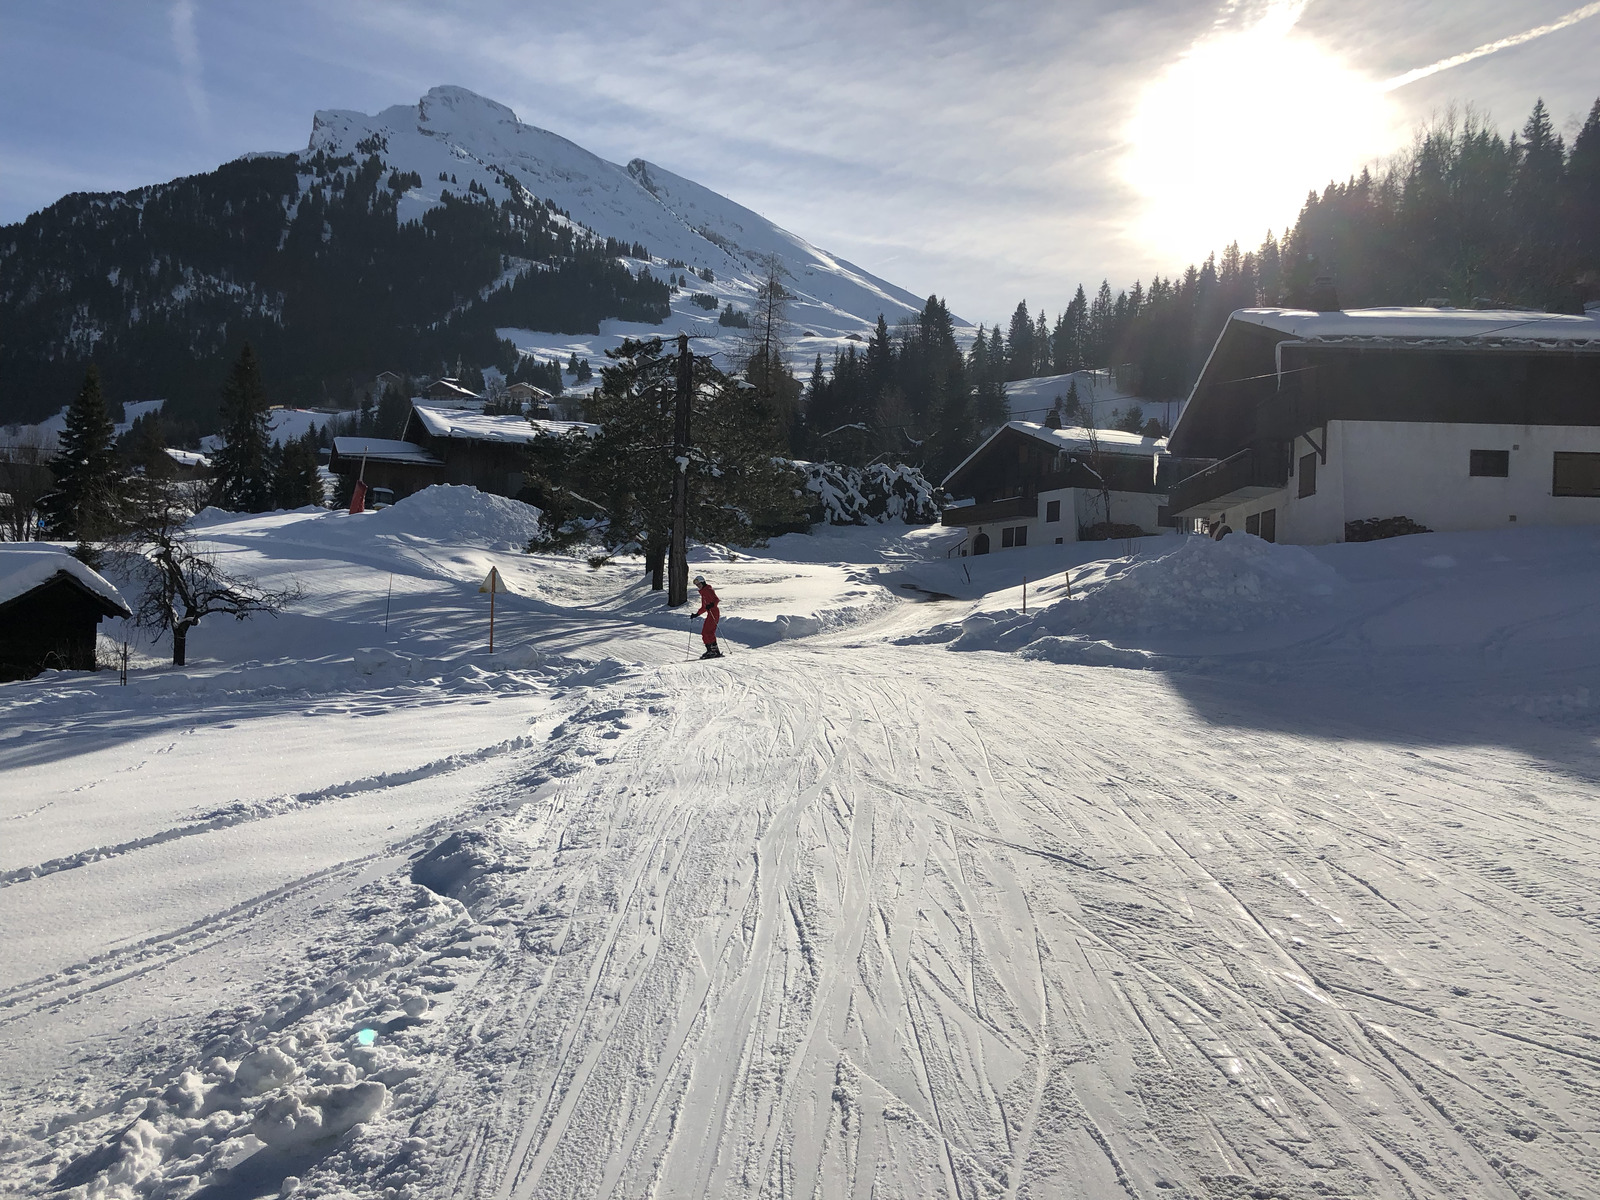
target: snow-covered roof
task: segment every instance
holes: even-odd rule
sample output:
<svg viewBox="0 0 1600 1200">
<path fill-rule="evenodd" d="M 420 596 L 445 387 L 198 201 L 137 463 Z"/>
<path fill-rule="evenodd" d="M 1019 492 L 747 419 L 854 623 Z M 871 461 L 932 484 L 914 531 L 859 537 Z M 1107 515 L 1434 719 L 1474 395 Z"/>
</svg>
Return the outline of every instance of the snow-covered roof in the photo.
<svg viewBox="0 0 1600 1200">
<path fill-rule="evenodd" d="M 163 452 L 179 465 L 190 468 L 210 468 L 211 462 L 209 457 L 197 451 L 166 447 Z"/>
<path fill-rule="evenodd" d="M 86 591 L 103 601 L 108 609 L 122 616 L 130 616 L 130 610 L 118 591 L 109 581 L 57 545 L 35 542 L 0 543 L 0 605 L 5 605 L 62 575 L 68 576 Z"/>
<path fill-rule="evenodd" d="M 599 428 L 589 423 L 546 420 L 532 420 L 519 415 L 493 415 L 430 404 L 414 400 L 412 406 L 416 418 L 428 433 L 442 438 L 509 443 L 529 443 L 541 437 L 562 435 L 574 432 L 591 435 Z"/>
<path fill-rule="evenodd" d="M 439 379 L 429 386 L 427 390 L 431 393 L 442 393 L 442 395 L 430 395 L 430 399 L 439 400 L 457 400 L 465 402 L 482 402 L 483 397 L 449 379 Z"/>
<path fill-rule="evenodd" d="M 1060 451 L 1089 454 L 1096 452 L 1120 456 L 1154 458 L 1166 452 L 1166 439 L 1150 438 L 1115 430 L 1092 430 L 1082 427 L 1053 428 L 1034 422 L 1015 420 L 1004 425 L 982 443 L 945 477 L 943 482 L 946 486 L 995 441 L 1009 430 L 1034 438 Z"/>
<path fill-rule="evenodd" d="M 398 462 L 419 465 L 442 465 L 441 461 L 424 447 L 407 441 L 356 436 L 341 436 L 333 439 L 333 450 L 340 458 L 357 459 L 364 457 L 377 461 Z"/>
<path fill-rule="evenodd" d="M 1164 452 L 1166 448 L 1165 438 L 1151 438 L 1116 430 L 1092 430 L 1081 427 L 1052 428 L 1039 423 L 1018 420 L 1009 422 L 1006 427 L 1022 432 L 1061 449 L 1072 451 L 1092 452 L 1098 444 L 1099 453 L 1153 457 Z"/>
<path fill-rule="evenodd" d="M 507 386 L 505 390 L 507 394 L 523 395 L 546 400 L 553 398 L 552 393 L 535 385 L 522 381 L 518 381 Z"/>
<path fill-rule="evenodd" d="M 1464 339 L 1487 341 L 1552 341 L 1600 344 L 1600 314 L 1568 315 L 1516 310 L 1467 310 L 1425 307 L 1390 307 L 1326 312 L 1295 309 L 1242 309 L 1231 314 L 1234 321 L 1258 325 L 1302 339 L 1384 338 L 1413 340 Z"/>
</svg>

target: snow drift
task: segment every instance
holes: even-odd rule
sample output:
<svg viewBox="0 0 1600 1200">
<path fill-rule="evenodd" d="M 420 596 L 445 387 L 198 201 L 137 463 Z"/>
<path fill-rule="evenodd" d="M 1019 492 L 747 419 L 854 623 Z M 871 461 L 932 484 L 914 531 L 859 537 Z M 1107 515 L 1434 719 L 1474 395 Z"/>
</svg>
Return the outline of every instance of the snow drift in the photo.
<svg viewBox="0 0 1600 1200">
<path fill-rule="evenodd" d="M 1219 542 L 1199 537 L 1181 538 L 1168 554 L 1137 560 L 1099 584 L 1026 615 L 1015 612 L 972 614 L 954 630 L 953 649 L 1019 650 L 1049 638 L 1115 638 L 1154 633 L 1232 633 L 1282 622 L 1319 608 L 1344 585 L 1338 573 L 1303 548 L 1269 543 L 1251 535 L 1236 533 Z"/>
</svg>

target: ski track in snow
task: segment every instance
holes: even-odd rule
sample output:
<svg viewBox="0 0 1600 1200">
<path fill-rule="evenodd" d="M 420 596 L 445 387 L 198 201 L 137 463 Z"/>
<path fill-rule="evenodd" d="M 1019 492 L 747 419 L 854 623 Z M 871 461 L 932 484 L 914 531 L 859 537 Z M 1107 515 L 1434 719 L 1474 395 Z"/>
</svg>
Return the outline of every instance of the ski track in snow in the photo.
<svg viewBox="0 0 1600 1200">
<path fill-rule="evenodd" d="M 1434 1197 L 1577 1198 L 1600 1194 L 1600 1021 L 1595 1010 L 1600 842 L 1591 763 L 1549 760 L 1467 736 L 1474 709 L 1416 691 L 1448 738 L 1373 735 L 1376 697 L 1342 684 L 1321 693 L 1305 719 L 1264 732 L 1228 718 L 1230 704 L 1295 702 L 1294 683 L 1215 680 L 1211 713 L 1174 677 L 884 641 L 966 610 L 937 604 L 894 606 L 871 627 L 784 642 L 718 663 L 647 667 L 551 698 L 530 733 L 389 774 L 211 808 L 136 840 L 6 872 L 6 895 L 194 845 L 295 821 L 335 804 L 440 789 L 437 816 L 193 921 L 0 989 L 0 1054 L 20 1063 L 30 1039 L 57 1039 L 68 1062 L 0 1095 L 0 1184 L 67 1195 L 275 1195 L 292 1175 L 304 1194 L 540 1200 L 559 1197 Z M 321 1144 L 250 1141 L 274 1103 L 308 1111 L 364 1080 L 386 1088 L 382 1112 Z M 237 966 L 248 993 L 202 1017 L 180 1005 L 134 1029 L 142 1003 Z M 458 829 L 478 837 L 474 871 L 422 888 L 422 853 Z M 72 1039 L 124 1013 L 120 1037 Z"/>
<path fill-rule="evenodd" d="M 607 760 L 548 781 L 495 827 L 523 849 L 526 869 L 500 878 L 473 911 L 501 922 L 503 946 L 454 1001 L 454 1036 L 403 1108 L 411 1135 L 432 1148 L 423 1193 L 481 1197 L 901 1195 L 1586 1196 L 1600 1177 L 1593 1151 L 1600 1045 L 1592 1015 L 1593 921 L 1577 903 L 1595 880 L 1594 823 L 1581 782 L 1547 774 L 1537 796 L 1524 787 L 1526 766 L 1485 750 L 1447 755 L 1305 737 L 1270 745 L 1190 721 L 1159 679 L 1115 671 L 1015 667 L 997 656 L 970 667 L 965 695 L 942 695 L 943 652 L 857 645 L 848 655 L 797 646 L 713 668 L 663 668 L 643 696 L 653 717 Z M 595 698 L 574 721 L 617 720 L 640 696 Z M 1126 746 L 1129 709 L 1145 712 L 1141 744 Z M 1073 697 L 1074 743 L 1062 741 L 1062 694 Z"/>
</svg>

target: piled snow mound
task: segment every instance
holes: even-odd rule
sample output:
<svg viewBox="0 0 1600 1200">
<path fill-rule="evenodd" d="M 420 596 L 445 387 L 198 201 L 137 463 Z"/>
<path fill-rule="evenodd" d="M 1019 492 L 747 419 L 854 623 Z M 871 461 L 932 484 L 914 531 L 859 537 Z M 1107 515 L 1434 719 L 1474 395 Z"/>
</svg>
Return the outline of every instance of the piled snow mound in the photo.
<svg viewBox="0 0 1600 1200">
<path fill-rule="evenodd" d="M 1270 543 L 1249 534 L 1234 533 L 1220 541 L 1199 537 L 1181 538 L 1175 551 L 1154 559 L 1136 561 L 1127 571 L 1081 598 L 1055 607 L 1072 609 L 1073 631 L 1086 634 L 1145 631 L 1229 632 L 1270 623 L 1302 613 L 1339 589 L 1344 583 L 1336 571 L 1300 547 Z"/>
<path fill-rule="evenodd" d="M 522 502 L 478 491 L 469 485 L 434 485 L 365 517 L 366 531 L 404 535 L 447 544 L 480 545 L 502 543 L 525 545 L 538 532 L 539 510 Z"/>
<path fill-rule="evenodd" d="M 1338 573 L 1302 548 L 1269 543 L 1248 534 L 1234 533 L 1220 542 L 1200 537 L 1182 537 L 1172 551 L 1156 558 L 1138 560 L 1098 586 L 1024 617 L 1014 612 L 972 615 L 963 622 L 954 649 L 1018 649 L 1050 637 L 1111 638 L 1133 634 L 1242 632 L 1297 617 L 1317 607 L 1345 585 Z"/>
<path fill-rule="evenodd" d="M 815 463 L 797 462 L 796 466 L 805 474 L 804 489 L 814 497 L 808 514 L 813 524 L 856 525 L 897 520 L 910 524 L 929 524 L 938 518 L 938 511 L 932 487 L 919 469 L 902 464 L 875 464 L 861 468 L 830 462 Z"/>
</svg>

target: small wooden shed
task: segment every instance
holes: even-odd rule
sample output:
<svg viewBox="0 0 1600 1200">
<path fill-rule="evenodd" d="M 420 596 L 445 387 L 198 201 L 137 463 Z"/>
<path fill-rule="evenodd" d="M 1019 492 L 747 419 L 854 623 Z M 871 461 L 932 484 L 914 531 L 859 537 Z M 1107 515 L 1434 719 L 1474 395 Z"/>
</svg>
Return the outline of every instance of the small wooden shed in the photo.
<svg viewBox="0 0 1600 1200">
<path fill-rule="evenodd" d="M 24 542 L 0 544 L 0 682 L 28 678 L 48 669 L 94 669 L 97 625 L 104 616 L 129 617 L 131 612 L 113 584 L 54 544 Z"/>
</svg>

